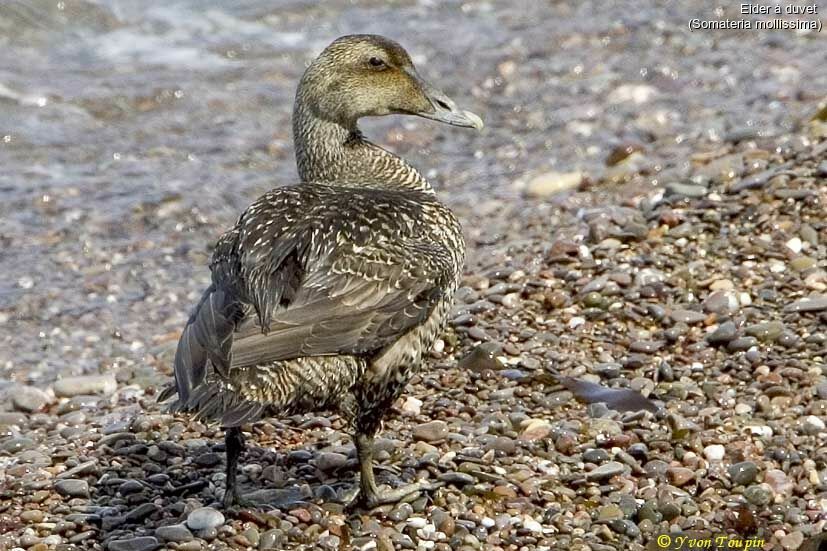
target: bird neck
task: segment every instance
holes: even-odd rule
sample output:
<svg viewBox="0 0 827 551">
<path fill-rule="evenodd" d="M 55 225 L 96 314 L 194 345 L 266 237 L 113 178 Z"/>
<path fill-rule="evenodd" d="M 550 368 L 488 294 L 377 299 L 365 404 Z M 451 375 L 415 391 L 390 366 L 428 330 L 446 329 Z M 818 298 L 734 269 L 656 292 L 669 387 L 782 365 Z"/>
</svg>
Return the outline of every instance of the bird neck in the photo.
<svg viewBox="0 0 827 551">
<path fill-rule="evenodd" d="M 297 99 L 293 115 L 293 134 L 299 177 L 302 182 L 311 182 L 350 187 L 361 187 L 412 191 L 433 192 L 430 185 L 421 174 L 403 159 L 365 139 L 355 123 L 345 124 L 325 119 L 319 116 Z"/>
</svg>

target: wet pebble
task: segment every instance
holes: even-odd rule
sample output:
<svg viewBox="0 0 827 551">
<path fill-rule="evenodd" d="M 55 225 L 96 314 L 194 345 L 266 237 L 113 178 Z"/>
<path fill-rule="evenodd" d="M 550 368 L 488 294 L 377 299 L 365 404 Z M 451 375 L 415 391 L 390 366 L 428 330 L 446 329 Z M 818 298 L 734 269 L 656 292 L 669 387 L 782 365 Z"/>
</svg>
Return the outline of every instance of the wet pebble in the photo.
<svg viewBox="0 0 827 551">
<path fill-rule="evenodd" d="M 812 297 L 808 297 L 794 302 L 784 307 L 784 311 L 789 312 L 817 312 L 827 310 L 827 296 L 814 296 Z"/>
<path fill-rule="evenodd" d="M 783 334 L 785 327 L 783 323 L 774 321 L 749 325 L 744 330 L 745 334 L 755 337 L 761 341 L 768 342 L 772 342 L 774 341 Z"/>
<path fill-rule="evenodd" d="M 679 323 L 694 324 L 702 322 L 706 319 L 706 315 L 700 312 L 683 309 L 677 309 L 672 311 L 671 316 L 670 316 L 675 323 Z"/>
<path fill-rule="evenodd" d="M 92 375 L 62 378 L 55 382 L 53 388 L 56 395 L 60 397 L 71 397 L 79 395 L 99 394 L 112 394 L 117 388 L 117 384 L 114 375 L 105 374 L 103 375 Z"/>
<path fill-rule="evenodd" d="M 62 495 L 70 497 L 89 497 L 89 485 L 85 480 L 71 479 L 65 479 L 61 480 L 58 480 L 54 485 L 55 490 Z"/>
<path fill-rule="evenodd" d="M 446 421 L 436 420 L 430 422 L 418 425 L 413 428 L 413 437 L 417 440 L 427 442 L 437 442 L 445 439 L 448 434 L 448 429 Z"/>
<path fill-rule="evenodd" d="M 40 411 L 46 407 L 51 401 L 50 395 L 36 387 L 26 386 L 22 386 L 15 389 L 12 395 L 12 403 L 15 409 L 26 412 L 35 412 Z"/>
<path fill-rule="evenodd" d="M 330 452 L 321 452 L 316 460 L 316 465 L 322 472 L 333 472 L 344 466 L 347 463 L 348 459 L 346 455 L 340 453 Z"/>
<path fill-rule="evenodd" d="M 110 541 L 107 547 L 109 551 L 153 551 L 161 545 L 155 537 L 143 536 L 139 537 L 114 540 Z"/>
<path fill-rule="evenodd" d="M 610 461 L 599 466 L 586 474 L 587 480 L 598 480 L 607 479 L 625 472 L 627 468 L 622 463 L 615 461 Z"/>
<path fill-rule="evenodd" d="M 185 542 L 193 539 L 193 535 L 185 525 L 181 524 L 174 524 L 176 525 L 163 526 L 156 529 L 155 534 L 158 538 L 168 542 Z"/>
<path fill-rule="evenodd" d="M 750 484 L 756 480 L 758 473 L 758 467 L 754 462 L 748 461 L 735 463 L 727 469 L 734 484 L 741 485 L 746 485 Z"/>
<path fill-rule="evenodd" d="M 189 529 L 195 531 L 202 531 L 216 528 L 224 523 L 225 519 L 222 513 L 210 507 L 202 507 L 192 511 L 187 517 L 186 524 Z"/>
<path fill-rule="evenodd" d="M 711 344 L 718 345 L 726 344 L 735 339 L 738 333 L 737 327 L 734 322 L 728 321 L 721 324 L 711 333 L 706 336 L 706 340 Z"/>
</svg>

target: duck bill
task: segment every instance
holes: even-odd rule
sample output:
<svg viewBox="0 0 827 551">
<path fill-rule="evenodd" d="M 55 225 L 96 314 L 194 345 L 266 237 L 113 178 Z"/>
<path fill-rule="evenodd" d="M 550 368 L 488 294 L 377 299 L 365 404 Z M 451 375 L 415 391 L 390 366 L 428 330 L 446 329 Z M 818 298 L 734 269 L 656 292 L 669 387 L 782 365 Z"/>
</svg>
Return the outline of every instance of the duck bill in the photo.
<svg viewBox="0 0 827 551">
<path fill-rule="evenodd" d="M 441 91 L 428 84 L 419 79 L 419 85 L 430 105 L 428 109 L 417 111 L 415 114 L 419 116 L 451 125 L 461 127 L 474 128 L 478 130 L 482 129 L 484 124 L 481 118 L 473 112 L 459 108 L 454 101 Z"/>
</svg>

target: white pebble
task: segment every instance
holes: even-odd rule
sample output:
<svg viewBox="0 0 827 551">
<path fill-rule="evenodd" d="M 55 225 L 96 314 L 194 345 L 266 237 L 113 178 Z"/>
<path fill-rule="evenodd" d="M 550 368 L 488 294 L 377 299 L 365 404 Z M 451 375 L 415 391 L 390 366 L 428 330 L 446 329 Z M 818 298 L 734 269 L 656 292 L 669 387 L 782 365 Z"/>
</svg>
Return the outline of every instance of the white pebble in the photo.
<svg viewBox="0 0 827 551">
<path fill-rule="evenodd" d="M 411 517 L 407 519 L 407 525 L 415 529 L 419 529 L 424 528 L 427 524 L 427 520 L 422 517 Z"/>
<path fill-rule="evenodd" d="M 569 321 L 568 325 L 570 329 L 574 329 L 584 324 L 586 320 L 584 318 L 580 317 L 574 317 Z"/>
<path fill-rule="evenodd" d="M 803 247 L 802 240 L 798 237 L 794 237 L 786 242 L 786 247 L 796 254 L 800 253 Z"/>
<path fill-rule="evenodd" d="M 423 402 L 420 400 L 412 396 L 408 396 L 402 406 L 402 410 L 407 413 L 414 415 L 418 415 L 420 413 Z"/>
<path fill-rule="evenodd" d="M 523 516 L 523 526 L 528 530 L 535 533 L 542 533 L 542 525 L 533 518 L 527 515 Z"/>
<path fill-rule="evenodd" d="M 718 444 L 714 444 L 705 447 L 703 451 L 704 455 L 708 461 L 713 462 L 720 462 L 723 458 L 725 454 L 725 446 Z"/>
<path fill-rule="evenodd" d="M 754 425 L 748 427 L 751 434 L 755 436 L 765 437 L 769 438 L 773 435 L 773 431 L 771 427 L 764 425 Z"/>
<path fill-rule="evenodd" d="M 825 431 L 825 423 L 818 417 L 813 415 L 809 415 L 804 419 L 803 424 L 804 433 L 813 435 Z"/>
</svg>

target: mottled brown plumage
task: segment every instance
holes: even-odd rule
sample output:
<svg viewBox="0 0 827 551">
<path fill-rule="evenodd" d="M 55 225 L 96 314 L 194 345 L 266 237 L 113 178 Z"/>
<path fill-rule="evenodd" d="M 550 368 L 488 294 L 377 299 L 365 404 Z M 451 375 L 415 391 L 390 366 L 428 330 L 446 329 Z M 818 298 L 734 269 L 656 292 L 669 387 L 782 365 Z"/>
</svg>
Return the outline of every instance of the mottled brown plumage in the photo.
<svg viewBox="0 0 827 551">
<path fill-rule="evenodd" d="M 414 487 L 380 494 L 374 481 L 371 458 L 373 438 L 388 407 L 397 398 L 439 333 L 459 280 L 465 255 L 460 225 L 450 210 L 439 202 L 426 179 L 402 159 L 364 139 L 356 123 L 363 116 L 397 113 L 414 114 L 460 126 L 481 127 L 479 117 L 458 109 L 452 101 L 419 78 L 407 53 L 396 43 L 373 35 L 354 35 L 335 40 L 307 69 L 297 92 L 294 113 L 294 134 L 301 185 L 271 190 L 252 204 L 219 240 L 211 261 L 212 283 L 191 316 L 179 342 L 174 365 L 175 382 L 161 397 L 179 396 L 171 409 L 219 420 L 227 429 L 228 471 L 226 505 L 236 500 L 235 470 L 242 443 L 239 426 L 265 416 L 326 410 L 338 411 L 353 424 L 361 467 L 361 493 L 365 504 L 373 505 L 403 496 Z"/>
</svg>

